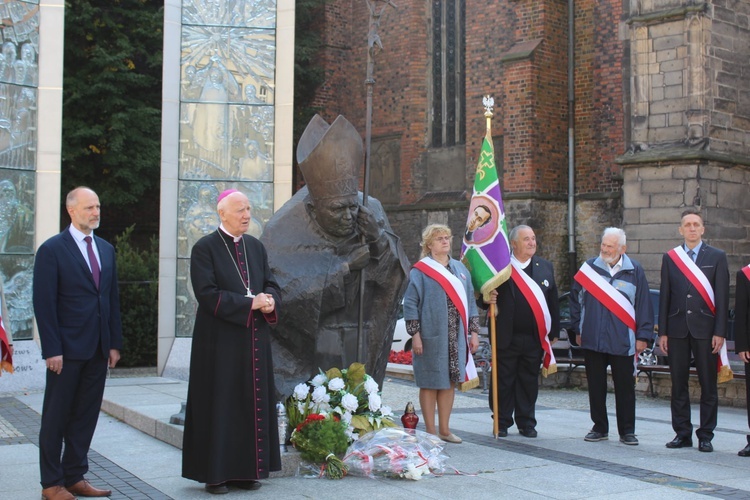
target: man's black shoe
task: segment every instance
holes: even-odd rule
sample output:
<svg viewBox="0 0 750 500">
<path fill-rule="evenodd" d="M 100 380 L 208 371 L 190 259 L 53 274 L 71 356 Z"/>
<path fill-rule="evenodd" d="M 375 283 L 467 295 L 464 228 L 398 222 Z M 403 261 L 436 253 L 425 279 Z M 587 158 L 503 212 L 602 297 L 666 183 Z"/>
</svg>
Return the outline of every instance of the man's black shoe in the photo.
<svg viewBox="0 0 750 500">
<path fill-rule="evenodd" d="M 531 427 L 523 429 L 519 429 L 519 433 L 523 436 L 527 437 L 528 438 L 536 438 L 538 435 L 537 431 L 532 427 Z"/>
<path fill-rule="evenodd" d="M 498 431 L 498 437 L 506 437 L 508 436 L 508 432 L 506 428 L 499 428 Z"/>
<path fill-rule="evenodd" d="M 620 442 L 627 445 L 638 445 L 639 441 L 638 440 L 634 434 L 627 434 L 620 436 Z"/>
<path fill-rule="evenodd" d="M 219 484 L 212 485 L 210 484 L 206 484 L 205 487 L 206 492 L 213 494 L 226 494 L 230 492 L 225 482 Z"/>
<path fill-rule="evenodd" d="M 666 443 L 666 447 L 673 449 L 687 447 L 693 447 L 692 438 L 686 437 L 676 436 L 672 441 Z"/>
<path fill-rule="evenodd" d="M 584 438 L 585 441 L 592 442 L 596 442 L 606 440 L 608 440 L 608 434 L 606 433 L 602 433 L 594 431 L 590 431 Z"/>
<path fill-rule="evenodd" d="M 739 455 L 737 456 L 746 457 L 750 456 L 750 442 L 749 444 L 744 447 L 746 448 L 744 448 L 737 453 Z"/>
<path fill-rule="evenodd" d="M 708 440 L 700 440 L 698 449 L 702 452 L 713 452 L 713 447 L 710 441 Z"/>
</svg>

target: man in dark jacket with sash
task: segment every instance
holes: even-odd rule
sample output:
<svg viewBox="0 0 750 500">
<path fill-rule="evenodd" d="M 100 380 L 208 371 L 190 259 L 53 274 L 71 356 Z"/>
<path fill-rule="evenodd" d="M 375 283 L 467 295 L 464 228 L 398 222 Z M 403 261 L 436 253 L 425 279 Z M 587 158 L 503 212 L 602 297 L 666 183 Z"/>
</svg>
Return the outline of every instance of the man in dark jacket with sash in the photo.
<svg viewBox="0 0 750 500">
<path fill-rule="evenodd" d="M 711 442 L 717 422 L 718 406 L 717 369 L 720 351 L 726 353 L 724 342 L 728 325 L 729 280 L 728 264 L 725 252 L 701 242 L 705 227 L 700 213 L 693 209 L 687 209 L 682 215 L 679 231 L 685 242 L 663 255 L 661 274 L 659 323 L 660 348 L 668 354 L 672 387 L 671 400 L 672 426 L 677 436 L 665 445 L 669 448 L 692 447 L 692 429 L 689 390 L 689 374 L 691 358 L 695 359 L 695 364 L 701 389 L 700 412 L 700 427 L 695 431 L 699 441 L 699 451 L 708 452 L 714 451 Z M 722 370 L 728 372 L 729 366 L 724 364 Z"/>
<path fill-rule="evenodd" d="M 571 293 L 571 319 L 578 343 L 584 351 L 584 355 L 590 406 L 590 413 L 594 426 L 585 437 L 585 441 L 594 442 L 608 439 L 609 426 L 606 406 L 607 384 L 607 366 L 610 366 L 615 390 L 617 425 L 621 443 L 628 445 L 639 445 L 635 433 L 635 367 L 638 354 L 648 346 L 648 342 L 653 336 L 653 310 L 649 295 L 649 286 L 643 269 L 640 264 L 626 255 L 626 234 L 621 228 L 606 228 L 602 236 L 600 251 L 600 256 L 586 261 L 575 275 Z"/>
<path fill-rule="evenodd" d="M 552 356 L 550 336 L 557 337 L 560 330 L 558 293 L 551 262 L 536 256 L 536 238 L 533 230 L 528 225 L 518 225 L 511 230 L 509 237 L 512 249 L 511 263 L 513 267 L 511 278 L 490 293 L 490 302 L 498 304 L 497 345 L 492 353 L 498 360 L 498 385 L 497 389 L 500 410 L 498 436 L 505 437 L 514 420 L 520 434 L 530 438 L 537 437 L 535 407 L 538 395 L 539 366 L 543 356 Z M 489 400 L 492 409 L 493 395 L 491 390 Z M 545 360 L 543 371 L 551 366 Z"/>
</svg>

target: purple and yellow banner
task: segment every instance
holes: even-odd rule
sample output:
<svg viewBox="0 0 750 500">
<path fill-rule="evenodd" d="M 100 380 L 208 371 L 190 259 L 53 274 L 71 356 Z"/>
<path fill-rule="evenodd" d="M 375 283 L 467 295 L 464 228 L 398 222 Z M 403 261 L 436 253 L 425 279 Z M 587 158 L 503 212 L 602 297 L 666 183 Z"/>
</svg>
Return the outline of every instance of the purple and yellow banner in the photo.
<svg viewBox="0 0 750 500">
<path fill-rule="evenodd" d="M 489 292 L 510 278 L 511 271 L 509 239 L 502 198 L 494 156 L 494 151 L 489 131 L 484 138 L 476 173 L 473 193 L 470 205 L 466 228 L 463 238 L 461 259 L 471 273 L 474 289 L 484 296 L 485 301 L 489 299 Z"/>
</svg>

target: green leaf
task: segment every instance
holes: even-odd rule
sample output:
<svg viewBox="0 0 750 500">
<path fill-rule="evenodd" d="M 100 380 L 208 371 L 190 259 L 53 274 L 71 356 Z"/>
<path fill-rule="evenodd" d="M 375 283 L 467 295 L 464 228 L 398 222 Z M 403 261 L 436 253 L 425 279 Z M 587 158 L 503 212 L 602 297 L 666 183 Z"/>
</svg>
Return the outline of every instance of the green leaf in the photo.
<svg viewBox="0 0 750 500">
<path fill-rule="evenodd" d="M 351 424 L 360 434 L 368 432 L 373 430 L 373 428 L 369 421 L 367 417 L 363 415 L 354 415 L 351 420 Z"/>
<path fill-rule="evenodd" d="M 364 383 L 365 375 L 365 365 L 361 363 L 356 362 L 351 364 L 347 371 L 347 385 L 352 389 Z"/>
</svg>

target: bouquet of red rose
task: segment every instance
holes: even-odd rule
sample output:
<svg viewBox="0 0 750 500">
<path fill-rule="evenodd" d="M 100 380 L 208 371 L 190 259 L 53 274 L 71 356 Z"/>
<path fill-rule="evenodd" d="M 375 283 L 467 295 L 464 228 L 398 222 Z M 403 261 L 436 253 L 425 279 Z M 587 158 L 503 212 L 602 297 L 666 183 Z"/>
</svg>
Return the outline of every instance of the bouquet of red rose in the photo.
<svg viewBox="0 0 750 500">
<path fill-rule="evenodd" d="M 343 456 L 348 446 L 349 440 L 346 434 L 347 424 L 336 417 L 317 414 L 311 414 L 293 430 L 291 437 L 291 442 L 300 452 L 302 459 L 315 464 L 320 464 L 320 476 L 325 476 L 331 479 L 340 479 L 348 472 L 348 467 L 344 465 L 339 456 Z"/>
</svg>

